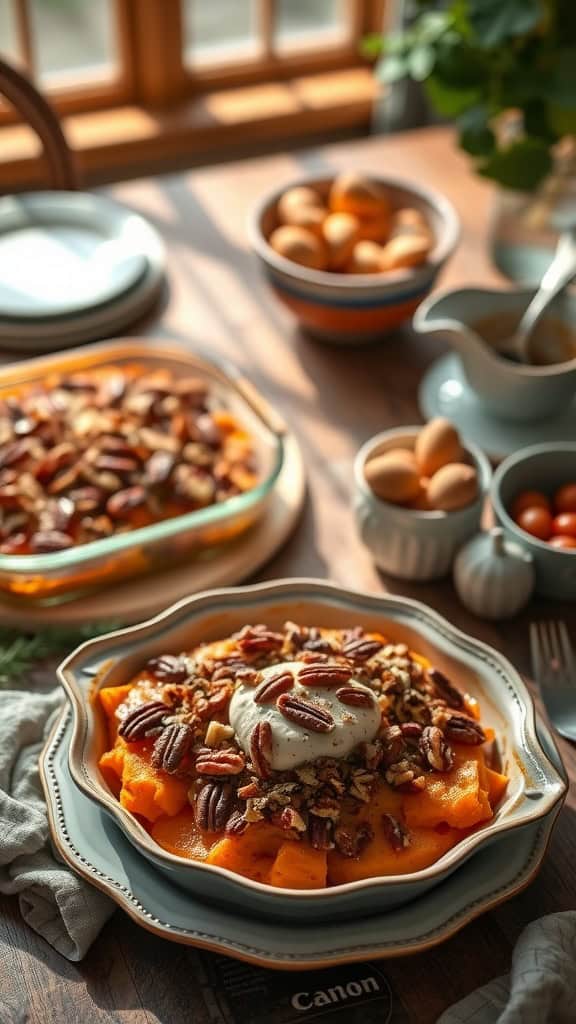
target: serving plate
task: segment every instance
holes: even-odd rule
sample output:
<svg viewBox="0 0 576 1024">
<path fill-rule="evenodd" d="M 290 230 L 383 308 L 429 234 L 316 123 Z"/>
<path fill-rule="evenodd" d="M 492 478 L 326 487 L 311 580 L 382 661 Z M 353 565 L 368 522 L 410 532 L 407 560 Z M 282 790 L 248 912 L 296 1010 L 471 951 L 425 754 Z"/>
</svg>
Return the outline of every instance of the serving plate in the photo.
<svg viewBox="0 0 576 1024">
<path fill-rule="evenodd" d="M 531 824 L 545 816 L 565 796 L 565 784 L 541 747 L 536 735 L 533 703 L 517 671 L 499 652 L 464 634 L 432 610 L 418 602 L 392 595 L 370 596 L 317 580 L 285 580 L 250 587 L 206 592 L 187 599 L 148 622 L 82 644 L 57 670 L 73 706 L 73 733 L 70 751 L 70 770 L 75 783 L 115 820 L 134 847 L 166 876 L 185 888 L 248 914 L 271 914 L 289 921 L 330 919 L 365 915 L 415 899 L 443 881 L 475 853 L 508 832 Z M 126 684 L 151 657 L 161 652 L 177 652 L 229 634 L 249 622 L 264 621 L 274 629 L 285 620 L 339 628 L 361 624 L 368 629 L 376 629 L 422 653 L 440 669 L 481 700 L 483 723 L 495 730 L 509 782 L 508 791 L 491 822 L 465 837 L 431 866 L 409 875 L 371 878 L 322 889 L 290 890 L 252 881 L 226 869 L 172 855 L 157 845 L 138 821 L 115 798 L 99 773 L 98 760 L 108 744 L 106 723 L 96 695 L 100 687 Z"/>
<path fill-rule="evenodd" d="M 59 855 L 69 867 L 105 893 L 139 925 L 169 941 L 199 947 L 265 967 L 286 970 L 312 969 L 366 960 L 391 958 L 421 952 L 447 940 L 477 917 L 514 896 L 528 886 L 540 869 L 560 807 L 559 802 L 543 819 L 497 841 L 480 856 L 470 860 L 441 886 L 416 901 L 387 913 L 336 923 L 325 922 L 319 927 L 274 922 L 268 917 L 241 917 L 203 901 L 170 883 L 135 850 L 112 820 L 73 783 L 68 762 L 73 720 L 69 708 L 65 706 L 40 758 L 40 773 L 47 803 L 51 834 Z M 538 731 L 543 747 L 565 782 L 565 774 L 549 730 L 539 720 Z"/>
</svg>

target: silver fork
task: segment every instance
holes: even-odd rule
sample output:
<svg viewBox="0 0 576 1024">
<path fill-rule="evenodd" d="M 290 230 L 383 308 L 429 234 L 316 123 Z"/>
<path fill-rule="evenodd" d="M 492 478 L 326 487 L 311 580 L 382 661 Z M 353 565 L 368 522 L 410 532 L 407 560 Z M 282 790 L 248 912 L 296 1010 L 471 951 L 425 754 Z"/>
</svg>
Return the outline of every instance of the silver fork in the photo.
<svg viewBox="0 0 576 1024">
<path fill-rule="evenodd" d="M 551 722 L 557 731 L 566 738 L 576 742 L 576 655 L 571 643 L 566 625 L 563 621 L 532 623 L 530 627 L 530 639 L 533 675 L 537 682 Z"/>
</svg>

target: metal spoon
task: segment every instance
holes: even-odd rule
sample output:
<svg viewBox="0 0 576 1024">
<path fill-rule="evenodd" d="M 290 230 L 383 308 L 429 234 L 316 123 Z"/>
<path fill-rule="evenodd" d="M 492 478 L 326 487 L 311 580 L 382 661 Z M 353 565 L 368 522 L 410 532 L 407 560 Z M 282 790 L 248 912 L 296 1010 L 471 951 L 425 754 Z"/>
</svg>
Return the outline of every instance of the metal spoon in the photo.
<svg viewBox="0 0 576 1024">
<path fill-rule="evenodd" d="M 543 277 L 540 286 L 523 315 L 513 336 L 497 346 L 498 351 L 522 363 L 530 364 L 530 346 L 535 328 L 553 300 L 557 297 L 576 275 L 576 228 L 562 232 L 560 236 L 553 259 Z"/>
</svg>

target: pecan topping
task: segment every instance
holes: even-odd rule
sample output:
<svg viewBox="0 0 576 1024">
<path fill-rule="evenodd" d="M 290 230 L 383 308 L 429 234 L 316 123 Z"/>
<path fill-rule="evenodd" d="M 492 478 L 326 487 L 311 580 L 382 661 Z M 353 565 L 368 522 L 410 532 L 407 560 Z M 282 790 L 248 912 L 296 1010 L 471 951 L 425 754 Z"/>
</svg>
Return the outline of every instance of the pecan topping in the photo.
<svg viewBox="0 0 576 1024">
<path fill-rule="evenodd" d="M 397 725 L 393 725 L 384 729 L 382 733 L 383 755 L 383 759 L 384 765 L 388 767 L 400 760 L 405 750 L 406 746 L 401 726 Z"/>
<path fill-rule="evenodd" d="M 430 767 L 435 770 L 441 772 L 446 772 L 452 767 L 454 759 L 453 751 L 447 743 L 441 730 L 435 726 L 426 726 L 423 730 L 419 742 L 419 749 Z"/>
<path fill-rule="evenodd" d="M 332 822 L 326 818 L 321 818 L 311 815 L 308 829 L 310 840 L 312 847 L 318 850 L 329 850 L 334 848 L 333 827 Z"/>
<path fill-rule="evenodd" d="M 276 705 L 284 717 L 307 730 L 315 732 L 330 732 L 334 727 L 334 719 L 329 712 L 302 698 L 285 692 L 278 698 Z"/>
<path fill-rule="evenodd" d="M 129 518 L 133 510 L 145 504 L 147 497 L 144 487 L 140 485 L 136 485 L 123 490 L 119 490 L 110 497 L 107 502 L 106 509 L 109 515 L 114 519 L 118 519 Z M 106 486 L 103 479 L 104 473 L 100 473 L 98 479 L 102 486 Z"/>
<path fill-rule="evenodd" d="M 280 824 L 282 828 L 289 830 L 293 830 L 297 832 L 305 832 L 307 827 L 305 821 L 296 809 L 290 806 L 286 806 L 282 811 L 280 815 Z"/>
<path fill-rule="evenodd" d="M 370 659 L 382 649 L 383 645 L 381 641 L 364 638 L 358 638 L 350 640 L 344 645 L 342 653 L 346 657 L 354 661 L 363 662 Z"/>
<path fill-rule="evenodd" d="M 151 757 L 154 767 L 161 769 L 170 774 L 176 773 L 193 740 L 193 730 L 188 724 L 181 722 L 175 722 L 165 727 L 155 741 Z"/>
<path fill-rule="evenodd" d="M 164 720 L 171 710 L 161 701 L 149 701 L 135 708 L 126 715 L 118 729 L 118 734 L 130 742 L 142 739 L 148 736 L 156 735 L 162 731 Z"/>
<path fill-rule="evenodd" d="M 33 552 L 38 553 L 44 553 L 55 552 L 67 549 L 73 546 L 73 540 L 71 536 L 61 531 L 55 529 L 35 532 L 30 538 L 30 547 Z"/>
<path fill-rule="evenodd" d="M 230 821 L 234 802 L 233 792 L 230 785 L 211 781 L 203 785 L 196 798 L 195 805 L 195 816 L 199 829 L 209 833 L 217 833 L 223 831 Z"/>
<path fill-rule="evenodd" d="M 382 821 L 384 833 L 390 844 L 395 852 L 399 852 L 406 848 L 410 845 L 410 837 L 408 832 L 396 818 L 389 814 L 382 814 Z"/>
<path fill-rule="evenodd" d="M 407 722 L 400 723 L 400 729 L 403 737 L 409 741 L 419 741 L 423 731 L 423 727 L 420 723 L 412 721 Z"/>
<path fill-rule="evenodd" d="M 248 827 L 248 823 L 238 809 L 234 809 L 231 814 L 225 826 L 225 834 L 228 836 L 232 835 L 233 836 L 241 835 L 246 829 Z"/>
<path fill-rule="evenodd" d="M 298 680 L 303 686 L 332 688 L 349 682 L 352 675 L 352 670 L 348 667 L 344 666 L 319 663 L 312 663 L 300 668 L 298 675 Z"/>
<path fill-rule="evenodd" d="M 348 706 L 373 707 L 374 701 L 372 694 L 353 686 L 339 688 L 336 692 L 336 696 L 340 702 Z"/>
<path fill-rule="evenodd" d="M 344 856 L 352 858 L 357 858 L 371 841 L 374 837 L 374 833 L 372 828 L 367 822 L 363 822 L 356 829 L 339 826 L 334 830 L 334 837 L 335 845 L 339 852 Z"/>
<path fill-rule="evenodd" d="M 269 779 L 271 772 L 272 740 L 272 731 L 270 723 L 265 720 L 256 724 L 253 730 L 250 741 L 250 754 L 253 765 L 257 775 L 262 779 Z"/>
<path fill-rule="evenodd" d="M 205 775 L 223 776 L 240 774 L 244 770 L 245 764 L 245 759 L 243 754 L 232 748 L 228 748 L 219 750 L 208 748 L 200 751 L 196 760 L 196 770 L 198 774 Z"/>
<path fill-rule="evenodd" d="M 283 635 L 272 631 L 263 626 L 253 626 L 246 629 L 240 636 L 237 642 L 240 649 L 243 653 L 250 654 L 255 654 L 268 652 L 281 649 L 284 640 Z"/>
<path fill-rule="evenodd" d="M 255 690 L 254 695 L 254 702 L 261 705 L 274 702 L 277 697 L 291 689 L 293 686 L 294 680 L 291 672 L 280 672 L 270 677 Z"/>
<path fill-rule="evenodd" d="M 468 745 L 478 745 L 486 741 L 486 736 L 484 731 L 480 725 L 472 719 L 462 715 L 455 714 L 450 716 L 445 725 L 445 735 L 452 741 Z"/>
<path fill-rule="evenodd" d="M 464 699 L 462 693 L 450 681 L 442 672 L 435 668 L 428 669 L 428 677 L 432 682 L 439 697 L 444 700 L 451 707 L 457 709 L 463 709 L 465 705 Z"/>
<path fill-rule="evenodd" d="M 188 678 L 189 674 L 185 660 L 181 657 L 166 654 L 151 659 L 146 663 L 146 668 L 159 682 L 174 684 L 182 683 Z"/>
</svg>

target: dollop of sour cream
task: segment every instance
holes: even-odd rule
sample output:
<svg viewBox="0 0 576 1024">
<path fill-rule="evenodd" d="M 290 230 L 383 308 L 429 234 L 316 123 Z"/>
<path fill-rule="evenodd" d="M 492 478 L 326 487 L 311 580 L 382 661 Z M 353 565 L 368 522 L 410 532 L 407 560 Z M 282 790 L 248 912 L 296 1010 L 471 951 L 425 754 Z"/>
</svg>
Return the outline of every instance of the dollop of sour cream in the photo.
<svg viewBox="0 0 576 1024">
<path fill-rule="evenodd" d="M 261 671 L 262 682 L 257 687 L 241 684 L 232 696 L 229 711 L 230 723 L 244 752 L 250 757 L 250 741 L 255 725 L 268 720 L 272 730 L 272 747 L 271 766 L 273 770 L 285 771 L 321 757 L 344 758 L 361 742 L 369 742 L 375 737 L 381 722 L 381 710 L 372 690 L 352 678 L 346 684 L 371 695 L 370 706 L 355 706 L 343 703 L 336 697 L 336 688 L 304 686 L 297 681 L 298 672 L 304 666 L 298 662 L 287 662 L 267 667 Z M 302 698 L 329 712 L 334 721 L 334 727 L 328 732 L 311 731 L 285 717 L 273 701 L 266 704 L 255 704 L 254 695 L 261 684 L 285 670 L 294 675 L 294 686 L 288 693 Z"/>
</svg>

